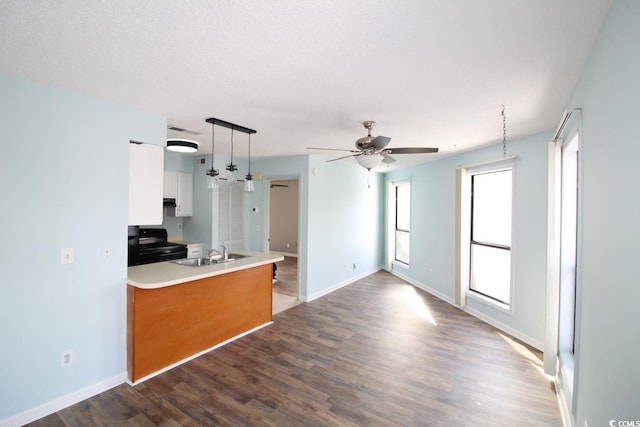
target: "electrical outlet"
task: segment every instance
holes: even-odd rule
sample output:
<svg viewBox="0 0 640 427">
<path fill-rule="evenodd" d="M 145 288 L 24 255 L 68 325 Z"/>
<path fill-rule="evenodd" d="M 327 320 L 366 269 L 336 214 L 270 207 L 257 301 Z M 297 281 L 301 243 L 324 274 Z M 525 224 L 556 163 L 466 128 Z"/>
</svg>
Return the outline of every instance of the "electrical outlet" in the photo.
<svg viewBox="0 0 640 427">
<path fill-rule="evenodd" d="M 73 365 L 73 349 L 68 349 L 70 350 L 66 350 L 61 353 L 61 367 L 68 367 Z"/>
<path fill-rule="evenodd" d="M 61 264 L 72 264 L 74 261 L 74 249 L 72 248 L 62 248 L 61 251 Z"/>
</svg>

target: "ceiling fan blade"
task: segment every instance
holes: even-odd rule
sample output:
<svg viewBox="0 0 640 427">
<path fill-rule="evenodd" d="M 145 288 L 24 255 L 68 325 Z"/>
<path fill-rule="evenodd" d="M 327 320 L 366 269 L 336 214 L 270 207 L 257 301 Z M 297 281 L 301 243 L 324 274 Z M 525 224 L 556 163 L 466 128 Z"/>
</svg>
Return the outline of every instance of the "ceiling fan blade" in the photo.
<svg viewBox="0 0 640 427">
<path fill-rule="evenodd" d="M 342 151 L 354 153 L 358 153 L 361 152 L 357 150 L 341 149 L 325 148 L 313 147 L 307 147 L 307 149 L 320 150 L 338 151 Z"/>
<path fill-rule="evenodd" d="M 437 153 L 439 149 L 438 148 L 422 147 L 404 147 L 402 148 L 389 148 L 384 150 L 385 153 L 394 154 L 411 154 L 432 153 Z"/>
<path fill-rule="evenodd" d="M 383 148 L 390 142 L 391 138 L 383 136 L 377 136 L 368 144 L 367 148 L 374 148 L 378 150 Z"/>
<path fill-rule="evenodd" d="M 347 158 L 354 157 L 361 155 L 361 153 L 357 153 L 359 154 L 355 154 L 341 157 L 325 161 L 327 162 L 331 162 Z"/>
<path fill-rule="evenodd" d="M 389 155 L 385 152 L 383 152 L 382 155 L 383 155 L 383 159 L 382 162 L 385 163 L 392 163 L 397 161 L 393 158 L 393 157 Z"/>
</svg>

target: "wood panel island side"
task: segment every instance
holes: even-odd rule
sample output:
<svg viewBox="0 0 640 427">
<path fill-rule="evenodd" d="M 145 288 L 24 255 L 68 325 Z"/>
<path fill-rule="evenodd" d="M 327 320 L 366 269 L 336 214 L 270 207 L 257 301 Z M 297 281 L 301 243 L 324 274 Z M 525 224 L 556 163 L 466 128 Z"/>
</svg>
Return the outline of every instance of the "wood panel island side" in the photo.
<svg viewBox="0 0 640 427">
<path fill-rule="evenodd" d="M 271 323 L 272 315 L 272 263 L 283 260 L 281 255 L 250 252 L 242 252 L 250 257 L 227 263 L 198 267 L 183 266 L 168 262 L 129 267 L 127 283 L 127 359 L 129 382 L 134 383 L 139 382 L 235 338 Z"/>
</svg>

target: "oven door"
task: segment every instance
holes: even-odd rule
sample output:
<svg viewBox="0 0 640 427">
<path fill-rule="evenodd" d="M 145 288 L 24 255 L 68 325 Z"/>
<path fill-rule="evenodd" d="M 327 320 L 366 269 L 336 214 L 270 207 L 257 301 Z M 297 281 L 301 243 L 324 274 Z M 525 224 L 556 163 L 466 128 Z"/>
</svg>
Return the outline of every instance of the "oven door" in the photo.
<svg viewBox="0 0 640 427">
<path fill-rule="evenodd" d="M 141 248 L 140 253 L 140 264 L 146 264 L 167 261 L 187 258 L 187 249 L 186 245 L 170 245 L 172 246 L 158 247 L 147 250 Z"/>
</svg>

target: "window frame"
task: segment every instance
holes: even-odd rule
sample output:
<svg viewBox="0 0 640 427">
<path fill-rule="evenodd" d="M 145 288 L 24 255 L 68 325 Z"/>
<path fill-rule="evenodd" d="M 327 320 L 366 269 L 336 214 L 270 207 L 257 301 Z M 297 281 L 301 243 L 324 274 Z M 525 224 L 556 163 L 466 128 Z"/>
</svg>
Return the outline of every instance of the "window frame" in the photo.
<svg viewBox="0 0 640 427">
<path fill-rule="evenodd" d="M 513 229 L 515 221 L 515 201 L 516 179 L 515 155 L 507 158 L 485 162 L 474 165 L 462 166 L 458 168 L 463 171 L 459 189 L 462 197 L 468 201 L 461 200 L 458 216 L 460 237 L 462 238 L 459 259 L 464 264 L 458 264 L 459 273 L 457 281 L 460 287 L 461 294 L 455 298 L 461 306 L 465 306 L 468 299 L 480 302 L 507 314 L 513 315 L 515 290 L 514 279 L 515 270 L 514 261 Z M 510 169 L 512 173 L 511 180 L 511 246 L 509 246 L 510 256 L 509 264 L 510 268 L 509 275 L 509 303 L 505 303 L 499 300 L 486 295 L 471 288 L 472 261 L 471 256 L 471 227 L 472 217 L 471 186 L 472 176 L 492 172 L 497 172 Z"/>
<path fill-rule="evenodd" d="M 509 172 L 511 180 L 510 187 L 511 193 L 511 222 L 510 227 L 512 228 L 513 219 L 512 215 L 513 211 L 513 168 L 501 168 L 499 169 L 472 173 L 470 176 L 471 182 L 470 225 L 469 258 L 469 269 L 470 273 L 469 282 L 469 291 L 479 294 L 486 298 L 493 300 L 505 306 L 509 306 L 511 302 L 511 249 L 512 245 L 511 232 L 509 238 L 509 245 L 485 241 L 477 240 L 475 238 L 474 232 L 476 228 L 475 205 L 476 198 L 475 184 L 478 177 L 496 173 L 500 173 Z M 495 249 L 509 252 L 509 297 L 508 301 L 501 300 L 495 293 L 493 295 L 472 287 L 473 283 L 474 260 L 473 251 L 474 246 Z"/>
<path fill-rule="evenodd" d="M 411 180 L 401 180 L 401 181 L 392 182 L 394 199 L 394 224 L 392 229 L 393 231 L 393 253 L 392 262 L 400 265 L 406 268 L 410 266 L 411 258 L 411 252 L 410 248 L 411 244 Z M 409 229 L 402 229 L 398 228 L 398 208 L 399 204 L 398 191 L 399 187 L 408 187 L 408 213 L 409 217 L 408 224 Z M 398 245 L 398 233 L 406 233 L 408 240 L 408 256 L 406 260 L 398 259 L 398 253 L 397 249 Z"/>
</svg>

